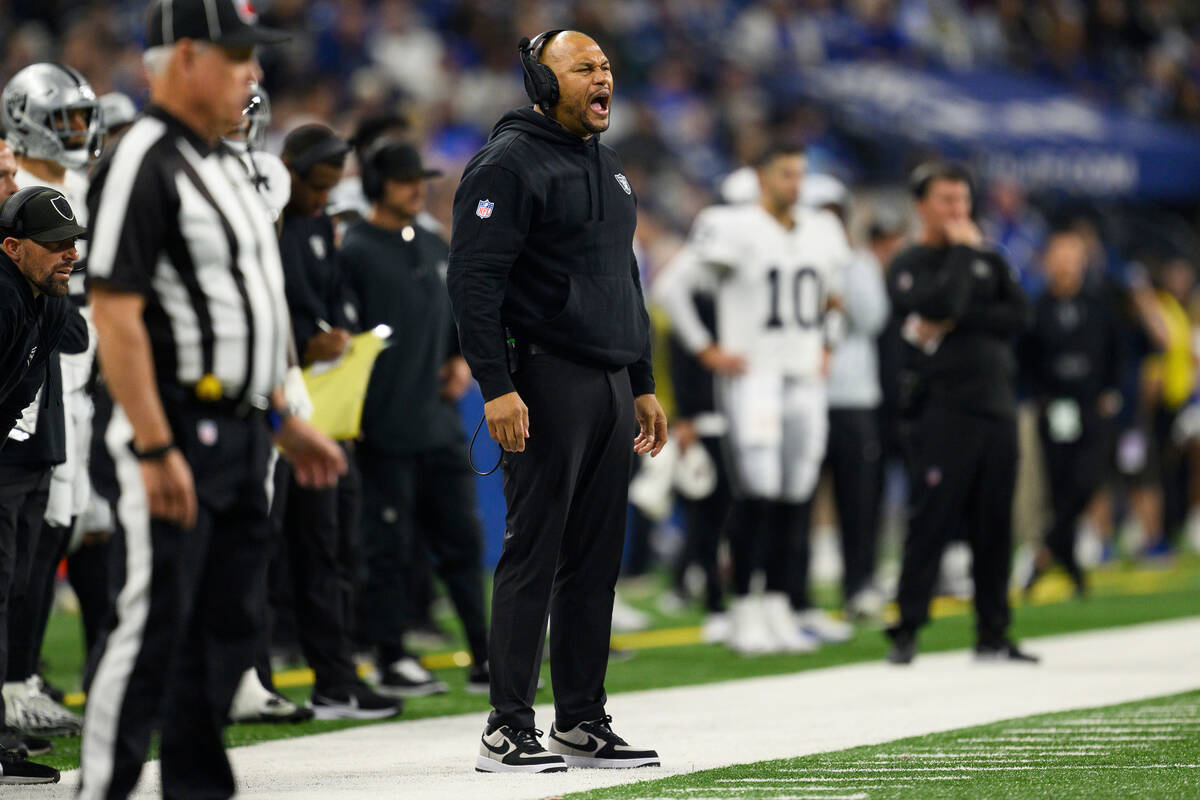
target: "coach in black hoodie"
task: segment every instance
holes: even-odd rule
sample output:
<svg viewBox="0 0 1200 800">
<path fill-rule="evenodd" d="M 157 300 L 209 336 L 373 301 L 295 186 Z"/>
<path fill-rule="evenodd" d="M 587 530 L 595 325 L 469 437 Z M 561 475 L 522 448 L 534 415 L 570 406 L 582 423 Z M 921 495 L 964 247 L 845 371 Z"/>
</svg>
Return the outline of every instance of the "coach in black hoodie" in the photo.
<svg viewBox="0 0 1200 800">
<path fill-rule="evenodd" d="M 495 127 L 489 142 L 468 164 L 455 196 L 448 282 L 463 353 L 482 389 L 489 433 L 503 448 L 507 530 L 494 581 L 491 633 L 491 713 L 476 765 L 483 771 L 547 771 L 604 759 L 606 767 L 658 764 L 657 753 L 623 748 L 606 721 L 604 688 L 614 588 L 620 565 L 632 451 L 658 453 L 666 441 L 666 419 L 653 393 L 648 320 L 632 248 L 637 202 L 616 154 L 597 139 L 607 128 L 613 85 L 608 59 L 591 38 L 571 31 L 542 34 L 521 52 L 529 93 L 537 106 L 507 113 Z M 549 651 L 557 714 L 546 752 L 536 740 L 532 707 L 548 613 L 553 618 Z"/>
</svg>

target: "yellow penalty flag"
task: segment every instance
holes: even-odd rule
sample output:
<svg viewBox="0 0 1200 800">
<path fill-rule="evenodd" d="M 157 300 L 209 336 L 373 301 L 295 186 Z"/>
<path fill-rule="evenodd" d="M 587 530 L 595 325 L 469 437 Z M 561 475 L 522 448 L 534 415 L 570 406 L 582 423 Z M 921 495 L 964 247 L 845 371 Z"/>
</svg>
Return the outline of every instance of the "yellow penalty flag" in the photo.
<svg viewBox="0 0 1200 800">
<path fill-rule="evenodd" d="M 380 325 L 371 330 L 354 336 L 344 354 L 337 360 L 318 362 L 303 370 L 304 381 L 313 405 L 312 425 L 336 440 L 356 439 L 360 434 L 363 408 L 371 372 L 376 358 L 387 345 L 392 331 L 387 325 Z"/>
</svg>

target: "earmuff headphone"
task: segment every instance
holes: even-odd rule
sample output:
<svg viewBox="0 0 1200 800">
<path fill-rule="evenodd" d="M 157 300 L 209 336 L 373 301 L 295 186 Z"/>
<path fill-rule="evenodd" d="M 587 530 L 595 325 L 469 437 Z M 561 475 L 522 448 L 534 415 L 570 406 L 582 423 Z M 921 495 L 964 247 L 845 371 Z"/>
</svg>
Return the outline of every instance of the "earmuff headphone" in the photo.
<svg viewBox="0 0 1200 800">
<path fill-rule="evenodd" d="M 19 217 L 24 205 L 35 196 L 50 190 L 44 186 L 32 186 L 20 190 L 8 198 L 0 209 L 0 237 L 5 238 L 10 236 L 21 239 L 25 228 L 23 220 Z"/>
<path fill-rule="evenodd" d="M 397 142 L 395 138 L 386 136 L 370 146 L 364 154 L 361 166 L 361 179 L 363 191 L 369 201 L 378 201 L 383 195 L 385 181 L 380 161 L 383 153 L 387 148 Z"/>
<path fill-rule="evenodd" d="M 318 164 L 340 157 L 344 157 L 351 149 L 350 144 L 339 138 L 331 138 L 317 144 L 306 151 L 289 160 L 288 166 L 299 176 L 304 177 Z"/>
<path fill-rule="evenodd" d="M 541 51 L 549 39 L 566 29 L 552 29 L 536 35 L 532 41 L 526 37 L 521 39 L 518 46 L 524 77 L 524 85 L 529 98 L 544 111 L 551 109 L 559 100 L 559 85 L 555 74 L 552 69 L 538 61 Z"/>
</svg>

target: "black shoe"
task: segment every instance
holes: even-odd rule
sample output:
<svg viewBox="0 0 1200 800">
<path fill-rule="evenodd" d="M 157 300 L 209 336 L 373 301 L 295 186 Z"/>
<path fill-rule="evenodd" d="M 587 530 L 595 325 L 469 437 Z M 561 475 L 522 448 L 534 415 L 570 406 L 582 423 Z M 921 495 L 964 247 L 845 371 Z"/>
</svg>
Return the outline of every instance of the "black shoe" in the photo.
<svg viewBox="0 0 1200 800">
<path fill-rule="evenodd" d="M 542 732 L 532 728 L 516 730 L 508 726 L 486 729 L 482 737 L 476 763 L 476 771 L 496 773 L 503 772 L 519 772 L 534 773 L 567 771 L 567 764 L 562 756 L 548 751 L 541 745 L 539 738 Z"/>
<path fill-rule="evenodd" d="M 887 662 L 896 665 L 907 665 L 912 663 L 916 654 L 916 632 L 899 626 L 886 629 L 885 633 L 891 639 L 892 645 L 887 656 Z"/>
<path fill-rule="evenodd" d="M 22 735 L 21 739 L 28 756 L 36 757 L 46 755 L 53 751 L 53 744 L 50 739 L 27 735 Z"/>
<path fill-rule="evenodd" d="M 490 693 L 490 673 L 488 663 L 484 662 L 485 663 L 472 665 L 469 669 L 468 676 L 465 686 L 465 691 L 470 694 L 487 695 Z"/>
<path fill-rule="evenodd" d="M 1040 657 L 1030 654 L 1019 649 L 1015 644 L 1008 640 L 1000 640 L 995 642 L 977 643 L 975 650 L 975 660 L 983 662 L 1012 662 L 1032 664 L 1039 663 Z"/>
<path fill-rule="evenodd" d="M 6 727 L 0 724 L 0 756 L 5 756 L 22 759 L 28 755 L 28 751 L 22 735 L 17 731 L 11 728 Z"/>
<path fill-rule="evenodd" d="M 376 689 L 379 693 L 394 697 L 416 697 L 448 693 L 448 685 L 423 668 L 414 657 L 399 658 L 387 665 Z"/>
<path fill-rule="evenodd" d="M 580 723 L 567 730 L 556 730 L 556 724 L 552 725 L 549 736 L 549 750 L 560 755 L 569 767 L 596 768 L 632 768 L 661 766 L 656 750 L 632 748 L 611 729 L 611 715 L 599 720 Z"/>
<path fill-rule="evenodd" d="M 23 758 L 15 757 L 8 752 L 0 752 L 0 785 L 23 785 L 57 783 L 60 779 L 60 772 L 52 767 L 28 761 Z"/>
<path fill-rule="evenodd" d="M 364 684 L 359 683 L 337 689 L 332 689 L 327 691 L 314 689 L 310 705 L 316 719 L 324 720 L 347 719 L 367 720 L 384 719 L 400 715 L 403 709 L 403 699 L 383 696 Z"/>
</svg>

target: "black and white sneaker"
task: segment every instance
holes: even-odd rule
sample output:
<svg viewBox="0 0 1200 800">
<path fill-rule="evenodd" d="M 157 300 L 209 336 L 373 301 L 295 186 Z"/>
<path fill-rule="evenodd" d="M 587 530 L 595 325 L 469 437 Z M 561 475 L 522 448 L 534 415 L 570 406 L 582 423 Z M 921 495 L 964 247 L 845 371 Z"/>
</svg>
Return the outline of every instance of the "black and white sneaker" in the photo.
<svg viewBox="0 0 1200 800">
<path fill-rule="evenodd" d="M 485 729 L 476 762 L 476 772 L 515 772 L 534 773 L 567 771 L 567 764 L 563 756 L 547 751 L 539 741 L 542 731 L 531 728 L 516 730 L 508 726 L 500 726 L 494 729 Z"/>
<path fill-rule="evenodd" d="M 48 766 L 25 760 L 24 758 L 4 750 L 0 755 L 0 785 L 23 785 L 57 783 L 60 779 L 60 774 L 58 770 Z"/>
<path fill-rule="evenodd" d="M 1006 662 L 1030 664 L 1039 664 L 1040 657 L 1023 651 L 1015 644 L 1008 640 L 999 640 L 991 642 L 981 642 L 976 645 L 974 653 L 976 662 Z"/>
<path fill-rule="evenodd" d="M 403 704 L 402 699 L 383 696 L 364 684 L 355 684 L 343 688 L 324 691 L 314 691 L 309 705 L 316 719 L 323 720 L 348 719 L 366 720 L 385 719 L 402 714 Z"/>
<path fill-rule="evenodd" d="M 415 658 L 407 657 L 392 662 L 386 666 L 376 690 L 380 693 L 390 696 L 408 698 L 448 693 L 448 685 L 423 668 Z"/>
<path fill-rule="evenodd" d="M 561 755 L 568 766 L 588 768 L 630 768 L 660 766 L 661 762 L 655 750 L 631 747 L 611 729 L 611 715 L 599 720 L 581 723 L 566 731 L 560 731 L 552 724 L 549 736 L 549 751 Z"/>
<path fill-rule="evenodd" d="M 53 751 L 53 744 L 50 739 L 28 735 L 24 735 L 19 738 L 26 751 L 27 755 L 35 757 L 47 755 Z"/>
</svg>

